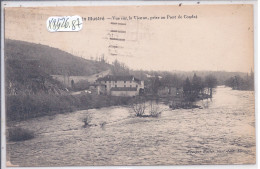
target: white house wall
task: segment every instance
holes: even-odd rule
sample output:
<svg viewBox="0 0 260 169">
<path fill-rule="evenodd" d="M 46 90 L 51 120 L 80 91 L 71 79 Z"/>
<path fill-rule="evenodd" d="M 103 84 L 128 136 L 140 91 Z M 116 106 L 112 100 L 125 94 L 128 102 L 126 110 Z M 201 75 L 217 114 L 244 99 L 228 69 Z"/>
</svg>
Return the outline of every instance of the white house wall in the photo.
<svg viewBox="0 0 260 169">
<path fill-rule="evenodd" d="M 114 81 L 106 81 L 106 84 L 105 81 L 102 81 L 102 84 L 105 84 L 107 87 L 107 91 L 110 91 L 112 87 L 116 87 L 117 84 L 117 87 L 129 87 L 136 88 L 137 86 L 137 88 L 138 93 L 140 88 L 144 88 L 143 86 L 134 81 L 126 81 L 126 83 L 123 81 L 117 81 L 117 83 Z"/>
</svg>

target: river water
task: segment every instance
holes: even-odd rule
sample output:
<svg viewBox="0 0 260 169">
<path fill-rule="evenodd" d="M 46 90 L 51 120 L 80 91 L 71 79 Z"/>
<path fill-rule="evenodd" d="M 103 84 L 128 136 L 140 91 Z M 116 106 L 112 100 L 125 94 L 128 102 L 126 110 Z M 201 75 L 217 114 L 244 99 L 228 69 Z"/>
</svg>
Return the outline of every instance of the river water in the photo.
<svg viewBox="0 0 260 169">
<path fill-rule="evenodd" d="M 126 107 L 114 107 L 79 111 L 71 113 L 33 119 L 14 124 L 16 126 L 32 130 L 37 134 L 35 139 L 19 142 L 8 142 L 7 147 L 7 160 L 10 160 L 12 164 L 22 166 L 77 166 L 100 165 L 165 165 L 188 164 L 240 164 L 255 163 L 255 129 L 254 106 L 254 93 L 251 91 L 237 91 L 224 87 L 218 87 L 215 92 L 212 100 L 205 100 L 198 103 L 204 107 L 203 109 L 177 110 L 171 110 L 165 105 L 159 105 L 165 110 L 158 119 L 149 117 L 144 118 L 136 117 L 131 113 L 131 109 Z M 91 126 L 84 128 L 82 120 L 87 116 L 91 116 Z"/>
</svg>

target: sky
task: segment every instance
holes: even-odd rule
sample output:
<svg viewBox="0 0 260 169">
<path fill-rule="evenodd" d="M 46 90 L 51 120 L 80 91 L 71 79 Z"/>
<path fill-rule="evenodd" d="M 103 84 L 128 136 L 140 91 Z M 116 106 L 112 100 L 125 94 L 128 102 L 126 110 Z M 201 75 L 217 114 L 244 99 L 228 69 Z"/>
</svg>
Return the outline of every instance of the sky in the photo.
<svg viewBox="0 0 260 169">
<path fill-rule="evenodd" d="M 167 6 L 131 6 L 109 7 L 27 7 L 5 8 L 5 38 L 26 41 L 46 45 L 60 49 L 80 57 L 88 59 L 94 59 L 103 55 L 110 63 L 116 59 L 124 63 L 132 69 L 153 70 L 163 70 L 170 71 L 174 70 L 191 71 L 209 70 L 212 71 L 229 71 L 250 72 L 254 64 L 254 55 L 253 42 L 254 38 L 253 25 L 253 5 L 184 5 L 180 6 L 171 5 Z M 47 19 L 52 16 L 72 16 L 78 15 L 86 19 L 81 30 L 77 32 L 48 32 L 46 24 Z M 106 19 L 94 21 L 87 19 L 90 17 L 103 17 Z M 121 18 L 126 16 L 129 20 L 112 20 L 113 16 Z M 146 17 L 150 19 L 133 19 L 136 17 Z M 125 33 L 119 33 L 111 32 L 111 30 L 117 30 Z M 111 38 L 123 39 L 125 40 L 111 40 Z M 184 18 L 184 15 L 194 17 Z M 120 26 L 118 23 L 124 23 Z"/>
</svg>

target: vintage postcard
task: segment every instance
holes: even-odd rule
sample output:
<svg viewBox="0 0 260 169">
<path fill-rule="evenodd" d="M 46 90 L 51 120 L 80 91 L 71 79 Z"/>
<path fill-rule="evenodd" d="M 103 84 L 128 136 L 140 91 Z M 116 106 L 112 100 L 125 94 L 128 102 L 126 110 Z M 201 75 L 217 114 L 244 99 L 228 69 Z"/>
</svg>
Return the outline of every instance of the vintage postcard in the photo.
<svg viewBox="0 0 260 169">
<path fill-rule="evenodd" d="M 78 166 L 120 166 L 229 164 L 256 164 L 254 65 L 254 17 L 252 4 L 196 5 L 180 5 L 77 6 L 57 7 L 4 7 L 5 40 L 4 45 L 6 124 L 6 166 L 33 167 Z"/>
</svg>

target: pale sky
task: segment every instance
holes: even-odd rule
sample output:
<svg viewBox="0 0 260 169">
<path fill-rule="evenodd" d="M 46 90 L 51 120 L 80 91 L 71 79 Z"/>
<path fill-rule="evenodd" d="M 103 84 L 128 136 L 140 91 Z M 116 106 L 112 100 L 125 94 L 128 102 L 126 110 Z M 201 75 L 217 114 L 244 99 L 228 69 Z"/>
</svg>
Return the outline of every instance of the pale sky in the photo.
<svg viewBox="0 0 260 169">
<path fill-rule="evenodd" d="M 230 71 L 250 72 L 254 62 L 253 37 L 253 5 L 188 5 L 176 6 L 172 5 L 170 6 L 132 6 L 110 7 L 52 7 L 30 8 L 5 8 L 5 37 L 11 39 L 20 40 L 42 44 L 57 48 L 81 57 L 88 59 L 103 55 L 111 62 L 116 59 L 124 63 L 132 69 L 155 70 L 178 70 L 191 71 L 195 70 Z M 82 30 L 78 32 L 61 32 L 49 33 L 46 27 L 46 22 L 49 16 L 72 16 L 77 15 L 84 17 L 101 17 L 110 18 L 114 16 L 120 17 L 124 16 L 131 17 L 137 16 L 150 17 L 157 16 L 159 17 L 168 15 L 173 16 L 196 15 L 198 19 L 167 19 L 114 21 L 110 19 L 105 19 L 105 21 L 84 21 Z M 111 34 L 110 30 L 117 30 L 124 31 L 127 33 L 115 33 Z M 126 40 L 122 41 L 108 40 L 112 37 Z M 125 25 L 115 25 L 110 23 L 115 22 L 125 23 Z M 108 46 L 117 46 L 121 47 L 116 50 Z"/>
</svg>

